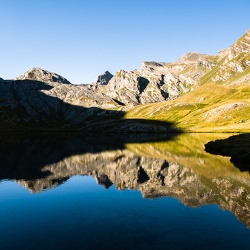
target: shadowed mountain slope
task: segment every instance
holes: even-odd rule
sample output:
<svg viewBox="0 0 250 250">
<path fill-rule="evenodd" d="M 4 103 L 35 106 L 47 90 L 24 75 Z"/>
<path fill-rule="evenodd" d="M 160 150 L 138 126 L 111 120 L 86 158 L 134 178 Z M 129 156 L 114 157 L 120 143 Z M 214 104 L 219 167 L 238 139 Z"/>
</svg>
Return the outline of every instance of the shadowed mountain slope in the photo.
<svg viewBox="0 0 250 250">
<path fill-rule="evenodd" d="M 12 130 L 65 130 L 76 131 L 74 130 L 103 132 L 158 132 L 162 131 L 166 132 L 175 128 L 172 124 L 167 122 L 132 119 L 129 120 L 123 119 L 124 112 L 119 110 L 120 105 L 108 96 L 103 96 L 84 86 L 76 86 L 69 84 L 61 84 L 55 87 L 43 82 L 32 80 L 9 80 L 0 82 L 0 129 L 5 131 Z M 102 109 L 103 106 L 107 107 L 111 107 L 114 109 Z"/>
</svg>

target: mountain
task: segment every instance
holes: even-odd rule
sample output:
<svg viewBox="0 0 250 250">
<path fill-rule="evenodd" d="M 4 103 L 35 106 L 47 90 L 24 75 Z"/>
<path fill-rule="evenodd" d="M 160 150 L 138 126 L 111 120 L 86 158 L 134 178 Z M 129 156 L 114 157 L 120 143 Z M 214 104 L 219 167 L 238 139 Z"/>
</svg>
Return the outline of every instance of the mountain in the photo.
<svg viewBox="0 0 250 250">
<path fill-rule="evenodd" d="M 54 87 L 59 85 L 60 84 L 70 84 L 70 82 L 62 76 L 55 73 L 49 72 L 49 71 L 34 67 L 23 74 L 16 78 L 16 80 L 33 80 L 37 81 L 44 82 Z"/>
<path fill-rule="evenodd" d="M 217 83 L 231 85 L 229 86 L 245 83 L 250 84 L 250 30 L 228 49 L 221 50 L 217 55 L 211 55 L 201 54 L 194 52 L 189 52 L 173 63 L 143 62 L 141 69 L 126 72 L 122 70 L 117 72 L 111 80 L 104 86 L 99 86 L 96 91 L 109 95 L 130 107 L 135 105 L 176 99 L 183 94 L 191 91 L 206 83 L 212 82 Z"/>
<path fill-rule="evenodd" d="M 213 64 L 209 60 L 205 61 L 208 56 L 195 53 L 188 53 L 189 58 L 195 57 L 197 60 L 190 60 L 186 59 L 186 61 L 180 59 L 175 63 L 167 63 L 143 62 L 141 69 L 126 72 L 123 70 L 118 71 L 109 81 L 107 84 L 103 85 L 95 86 L 95 91 L 108 95 L 124 104 L 130 108 L 136 105 L 174 99 L 178 97 L 183 93 L 189 92 L 197 87 L 199 78 L 205 74 L 205 68 L 212 67 Z M 203 63 L 201 67 L 197 67 L 198 61 L 197 63 L 198 58 Z"/>
<path fill-rule="evenodd" d="M 5 131 L 8 130 L 45 130 L 49 129 L 56 130 L 75 130 L 84 129 L 88 126 L 91 130 L 91 124 L 105 115 L 106 119 L 114 116 L 118 119 L 124 112 L 114 111 L 120 106 L 108 96 L 103 96 L 87 88 L 87 86 L 80 86 L 69 84 L 52 83 L 55 87 L 43 82 L 31 80 L 7 80 L 0 82 L 0 112 L 0 129 Z M 103 105 L 106 108 L 110 108 L 110 110 L 106 110 L 102 109 Z"/>
<path fill-rule="evenodd" d="M 109 71 L 105 71 L 104 73 L 98 76 L 94 84 L 95 85 L 99 86 L 100 85 L 107 85 L 109 81 L 110 81 L 113 76 Z"/>
<path fill-rule="evenodd" d="M 200 82 L 204 83 L 212 81 L 212 82 L 225 84 L 230 85 L 235 85 L 244 83 L 249 85 L 250 81 L 250 30 L 249 30 L 229 48 L 221 51 L 216 55 L 217 63 L 214 68 L 203 77 Z"/>
<path fill-rule="evenodd" d="M 151 132 L 160 131 L 165 132 L 169 130 L 169 122 L 163 122 L 132 119 L 129 120 L 123 119 L 124 113 L 122 109 L 125 105 L 106 95 L 96 92 L 87 85 L 82 85 L 64 84 L 56 81 L 52 82 L 51 81 L 45 82 L 28 79 L 23 80 L 6 80 L 0 81 L 0 131 L 42 131 L 46 130 L 61 131 L 74 131 L 79 130 L 87 132 L 134 132 Z"/>
<path fill-rule="evenodd" d="M 250 79 L 250 31 L 248 31 L 229 48 L 222 50 L 215 56 L 190 52 L 184 55 L 175 62 L 171 63 L 159 62 L 144 62 L 139 70 L 128 71 L 120 70 L 113 75 L 107 71 L 100 75 L 93 84 L 83 85 L 72 84 L 62 76 L 39 68 L 33 68 L 14 80 L 6 80 L 0 79 L 0 129 L 5 130 L 19 129 L 23 130 L 36 129 L 59 129 L 131 132 L 160 132 L 172 130 L 201 132 L 206 131 L 250 131 L 249 107 Z"/>
<path fill-rule="evenodd" d="M 172 101 L 153 104 L 140 105 L 130 110 L 126 115 L 126 119 L 152 119 L 158 121 L 170 121 L 174 126 L 182 131 L 191 132 L 217 132 L 221 131 L 244 132 L 250 132 L 250 67 L 250 30 L 228 49 L 220 51 L 216 56 L 201 55 L 194 53 L 189 53 L 185 55 L 176 62 L 180 65 L 183 64 L 189 67 L 185 74 L 187 75 L 193 72 L 197 72 L 200 68 L 200 73 L 193 86 L 194 90 L 187 93 L 183 94 L 178 98 Z"/>
<path fill-rule="evenodd" d="M 87 85 L 73 85 L 66 79 L 58 74 L 37 68 L 33 68 L 14 80 L 0 80 L 0 130 L 43 130 L 51 129 L 55 130 L 82 129 L 91 124 L 100 115 L 104 112 L 108 116 L 114 116 L 113 110 L 118 109 L 120 105 L 110 97 L 99 94 L 90 89 Z M 106 112 L 101 108 L 112 109 Z"/>
</svg>

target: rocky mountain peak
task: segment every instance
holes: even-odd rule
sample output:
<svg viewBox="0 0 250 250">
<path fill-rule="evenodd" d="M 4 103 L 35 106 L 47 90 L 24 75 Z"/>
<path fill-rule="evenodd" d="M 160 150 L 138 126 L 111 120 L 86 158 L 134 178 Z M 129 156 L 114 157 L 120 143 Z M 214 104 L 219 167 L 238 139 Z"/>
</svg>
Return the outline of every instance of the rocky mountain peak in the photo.
<svg viewBox="0 0 250 250">
<path fill-rule="evenodd" d="M 48 85 L 56 86 L 59 84 L 70 84 L 70 82 L 65 78 L 60 75 L 57 74 L 46 70 L 40 69 L 42 68 L 33 67 L 33 68 L 27 71 L 23 74 L 16 78 L 16 80 L 26 80 L 26 79 L 30 80 L 34 80 L 44 82 L 50 84 Z"/>
<path fill-rule="evenodd" d="M 176 63 L 181 64 L 191 64 L 196 63 L 200 60 L 202 60 L 209 55 L 203 54 L 202 54 L 194 52 L 189 52 L 185 54 L 176 61 Z"/>
<path fill-rule="evenodd" d="M 220 66 L 218 71 L 217 71 L 212 79 L 213 82 L 227 82 L 231 84 L 248 83 L 250 82 L 250 75 L 246 72 L 249 68 L 250 64 L 250 29 L 245 34 L 234 43 L 230 48 L 223 50 L 218 53 L 218 57 Z M 238 79 L 234 80 L 236 73 Z"/>
<path fill-rule="evenodd" d="M 98 76 L 95 82 L 96 84 L 101 85 L 107 85 L 109 81 L 110 81 L 113 76 L 109 71 L 105 71 L 104 73 Z"/>
<path fill-rule="evenodd" d="M 228 49 L 224 49 L 220 50 L 217 54 L 218 58 L 218 60 L 220 60 L 227 56 L 230 50 L 230 48 L 226 48 Z"/>
<path fill-rule="evenodd" d="M 233 44 L 232 48 L 235 52 L 242 53 L 249 53 L 250 51 L 250 30 L 249 30 L 234 44 Z"/>
<path fill-rule="evenodd" d="M 152 61 L 144 61 L 142 64 L 141 68 L 140 70 L 144 71 L 148 71 L 152 72 L 155 71 L 159 71 L 163 69 L 163 67 L 167 65 L 169 63 L 163 63 Z"/>
<path fill-rule="evenodd" d="M 166 63 L 161 63 L 153 61 L 144 61 L 142 64 L 142 68 L 145 67 L 162 67 L 164 66 L 162 65 Z"/>
</svg>

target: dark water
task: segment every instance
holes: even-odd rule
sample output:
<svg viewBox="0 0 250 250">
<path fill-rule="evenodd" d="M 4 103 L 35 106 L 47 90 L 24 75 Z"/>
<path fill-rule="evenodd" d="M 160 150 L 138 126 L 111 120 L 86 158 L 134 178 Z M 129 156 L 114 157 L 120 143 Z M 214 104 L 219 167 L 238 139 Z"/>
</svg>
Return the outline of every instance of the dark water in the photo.
<svg viewBox="0 0 250 250">
<path fill-rule="evenodd" d="M 0 249 L 7 249 L 250 249 L 250 181 L 249 172 L 243 172 L 233 166 L 228 157 L 212 155 L 204 151 L 204 143 L 217 138 L 225 138 L 230 135 L 205 135 L 194 134 L 174 136 L 163 138 L 138 138 L 108 137 L 96 138 L 77 135 L 34 135 L 2 136 L 1 142 L 0 193 Z"/>
</svg>

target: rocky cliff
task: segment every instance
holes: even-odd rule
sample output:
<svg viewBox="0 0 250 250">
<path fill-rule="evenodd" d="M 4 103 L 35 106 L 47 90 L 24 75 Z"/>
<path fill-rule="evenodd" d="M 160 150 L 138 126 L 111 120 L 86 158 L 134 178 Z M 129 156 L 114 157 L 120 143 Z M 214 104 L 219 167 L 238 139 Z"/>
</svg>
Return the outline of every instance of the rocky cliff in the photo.
<svg viewBox="0 0 250 250">
<path fill-rule="evenodd" d="M 117 72 L 109 81 L 105 86 L 97 86 L 94 84 L 96 91 L 109 95 L 127 105 L 133 106 L 139 104 L 149 103 L 175 99 L 184 93 L 191 91 L 200 86 L 208 82 L 223 83 L 229 85 L 233 85 L 243 83 L 250 84 L 250 30 L 228 49 L 221 50 L 217 55 L 211 55 L 201 54 L 194 52 L 189 52 L 173 63 L 153 62 L 143 62 L 141 69 L 127 72 L 122 70 Z"/>
<path fill-rule="evenodd" d="M 229 48 L 225 50 L 220 51 L 217 56 L 218 56 L 218 61 L 217 67 L 213 75 L 212 80 L 214 82 L 220 82 L 227 83 L 233 85 L 237 84 L 244 83 L 250 84 L 250 29 L 246 33 Z"/>
<path fill-rule="evenodd" d="M 97 116 L 105 115 L 106 119 L 111 116 L 114 116 L 118 119 L 121 115 L 118 111 L 116 112 L 111 110 L 119 108 L 119 104 L 109 97 L 101 95 L 88 88 L 85 86 L 78 86 L 70 84 L 64 84 L 57 82 L 43 82 L 35 80 L 30 80 L 9 80 L 0 82 L 0 126 L 3 130 L 14 129 L 20 130 L 39 129 L 80 129 L 90 125 L 99 117 Z M 110 108 L 110 111 L 104 111 L 101 107 Z"/>
<path fill-rule="evenodd" d="M 102 85 L 107 85 L 110 80 L 111 80 L 113 76 L 109 71 L 105 71 L 104 73 L 98 76 L 94 84 L 95 85 L 97 86 Z"/>
<path fill-rule="evenodd" d="M 215 65 L 214 61 L 210 59 L 210 56 L 198 54 L 199 53 L 188 53 L 182 57 L 175 63 L 167 63 L 143 62 L 141 69 L 132 71 L 125 72 L 124 70 L 119 71 L 111 78 L 107 84 L 101 85 L 93 84 L 92 86 L 97 92 L 106 94 L 121 102 L 130 108 L 136 105 L 174 99 L 178 97 L 182 94 L 192 90 L 198 87 L 199 79 L 205 74 L 206 69 L 210 69 Z"/>
<path fill-rule="evenodd" d="M 54 73 L 37 68 L 35 68 L 21 75 L 15 80 L 0 80 L 0 130 L 76 130 L 106 132 L 141 132 L 168 131 L 170 123 L 133 119 L 127 120 L 123 119 L 125 105 L 113 97 L 95 90 L 92 85 L 75 85 L 71 84 L 64 78 Z M 106 76 L 98 78 L 100 82 L 96 83 L 96 86 L 104 86 L 104 81 L 107 81 L 110 76 L 106 71 Z"/>
<path fill-rule="evenodd" d="M 49 84 L 49 85 L 54 87 L 60 85 L 60 83 L 65 84 L 70 84 L 70 82 L 66 79 L 60 75 L 57 74 L 49 71 L 34 67 L 23 74 L 17 77 L 16 80 L 31 80 L 43 82 Z"/>
</svg>

